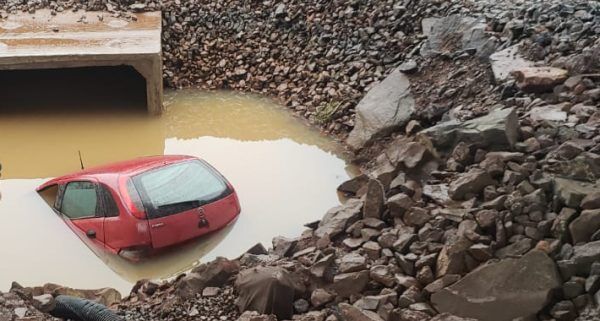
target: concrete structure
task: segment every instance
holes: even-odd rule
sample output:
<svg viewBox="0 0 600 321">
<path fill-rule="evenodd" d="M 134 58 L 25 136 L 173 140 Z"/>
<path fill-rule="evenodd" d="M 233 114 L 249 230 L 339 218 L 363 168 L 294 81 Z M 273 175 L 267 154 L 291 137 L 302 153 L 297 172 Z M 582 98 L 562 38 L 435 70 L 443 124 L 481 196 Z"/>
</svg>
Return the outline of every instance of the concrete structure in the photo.
<svg viewBox="0 0 600 321">
<path fill-rule="evenodd" d="M 119 18 L 110 13 L 100 12 L 75 12 L 67 11 L 53 15 L 47 10 L 40 10 L 33 14 L 23 13 L 9 15 L 8 19 L 0 20 L 0 70 L 73 68 L 78 67 L 131 65 L 146 79 L 147 107 L 151 114 L 159 114 L 163 111 L 162 102 L 163 95 L 162 82 L 161 39 L 161 12 L 142 13 L 133 15 L 133 19 Z"/>
</svg>

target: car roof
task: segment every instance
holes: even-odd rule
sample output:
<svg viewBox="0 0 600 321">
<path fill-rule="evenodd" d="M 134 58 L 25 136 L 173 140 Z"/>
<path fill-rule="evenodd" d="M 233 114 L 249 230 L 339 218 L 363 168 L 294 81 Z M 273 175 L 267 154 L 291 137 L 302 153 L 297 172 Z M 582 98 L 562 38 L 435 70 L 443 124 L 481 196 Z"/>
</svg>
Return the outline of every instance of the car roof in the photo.
<svg viewBox="0 0 600 321">
<path fill-rule="evenodd" d="M 187 160 L 199 159 L 196 157 L 185 155 L 161 155 L 157 156 L 142 157 L 129 160 L 112 163 L 86 169 L 52 179 L 38 187 L 38 191 L 58 182 L 68 180 L 75 179 L 80 177 L 102 175 L 123 175 L 132 176 L 145 171 L 155 168 Z"/>
</svg>

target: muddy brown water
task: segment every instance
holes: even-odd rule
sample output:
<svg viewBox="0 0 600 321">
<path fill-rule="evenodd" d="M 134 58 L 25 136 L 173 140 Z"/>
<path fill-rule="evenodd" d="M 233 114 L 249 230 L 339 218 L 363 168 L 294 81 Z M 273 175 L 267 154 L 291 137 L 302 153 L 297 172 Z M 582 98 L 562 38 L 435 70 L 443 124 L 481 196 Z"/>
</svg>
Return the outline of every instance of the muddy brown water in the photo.
<svg viewBox="0 0 600 321">
<path fill-rule="evenodd" d="M 229 92 L 205 92 L 194 90 L 171 91 L 166 93 L 166 113 L 160 118 L 145 115 L 142 98 L 133 95 L 130 101 L 116 100 L 103 106 L 112 96 L 96 97 L 90 102 L 88 94 L 73 100 L 78 88 L 69 87 L 67 96 L 55 91 L 45 93 L 54 96 L 51 106 L 40 104 L 35 95 L 22 98 L 7 93 L 4 106 L 0 106 L 0 161 L 2 165 L 0 212 L 0 290 L 7 290 L 13 280 L 28 286 L 51 282 L 79 288 L 114 287 L 126 295 L 134 281 L 142 278 L 165 279 L 219 256 L 235 257 L 259 241 L 269 247 L 271 238 L 276 235 L 297 236 L 304 230 L 303 224 L 320 218 L 325 211 L 340 202 L 334 188 L 356 172 L 345 162 L 343 150 L 336 143 L 307 126 L 270 100 L 254 96 Z M 88 247 L 74 234 L 34 191 L 37 186 L 49 178 L 79 170 L 79 150 L 86 167 L 139 156 L 162 154 L 185 154 L 199 156 L 211 163 L 229 179 L 238 191 L 243 212 L 236 222 L 216 234 L 191 242 L 158 257 L 136 264 Z M 111 84 L 107 73 L 106 88 L 127 96 L 130 90 Z M 9 77 L 13 84 L 21 78 Z M 44 74 L 35 76 L 43 83 Z M 102 79 L 101 71 L 95 77 Z"/>
</svg>

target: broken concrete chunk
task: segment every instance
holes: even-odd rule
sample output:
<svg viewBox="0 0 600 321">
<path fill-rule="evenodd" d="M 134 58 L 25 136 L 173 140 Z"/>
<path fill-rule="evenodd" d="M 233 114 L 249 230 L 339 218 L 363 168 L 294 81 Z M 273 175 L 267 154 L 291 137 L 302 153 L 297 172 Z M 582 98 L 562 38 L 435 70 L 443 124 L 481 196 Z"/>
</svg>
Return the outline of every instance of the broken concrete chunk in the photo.
<svg viewBox="0 0 600 321">
<path fill-rule="evenodd" d="M 356 106 L 356 115 L 355 126 L 349 135 L 346 143 L 353 149 L 358 150 L 364 147 L 375 138 L 384 136 L 406 124 L 410 119 L 414 111 L 415 106 L 415 102 L 410 92 L 410 83 L 407 77 L 403 73 L 398 70 L 394 70 L 380 83 L 374 86 Z"/>
</svg>

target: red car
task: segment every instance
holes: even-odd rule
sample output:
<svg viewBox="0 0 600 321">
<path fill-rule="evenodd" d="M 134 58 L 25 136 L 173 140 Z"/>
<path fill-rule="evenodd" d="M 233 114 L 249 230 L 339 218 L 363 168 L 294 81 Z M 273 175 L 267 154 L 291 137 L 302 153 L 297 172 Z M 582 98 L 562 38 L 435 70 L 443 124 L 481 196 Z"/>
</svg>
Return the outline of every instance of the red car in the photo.
<svg viewBox="0 0 600 321">
<path fill-rule="evenodd" d="M 134 261 L 170 246 L 175 245 L 223 228 L 235 219 L 240 213 L 239 200 L 233 187 L 220 173 L 203 160 L 189 156 L 153 156 L 121 162 L 85 170 L 50 180 L 37 188 L 38 192 L 77 234 L 110 251 Z"/>
</svg>

